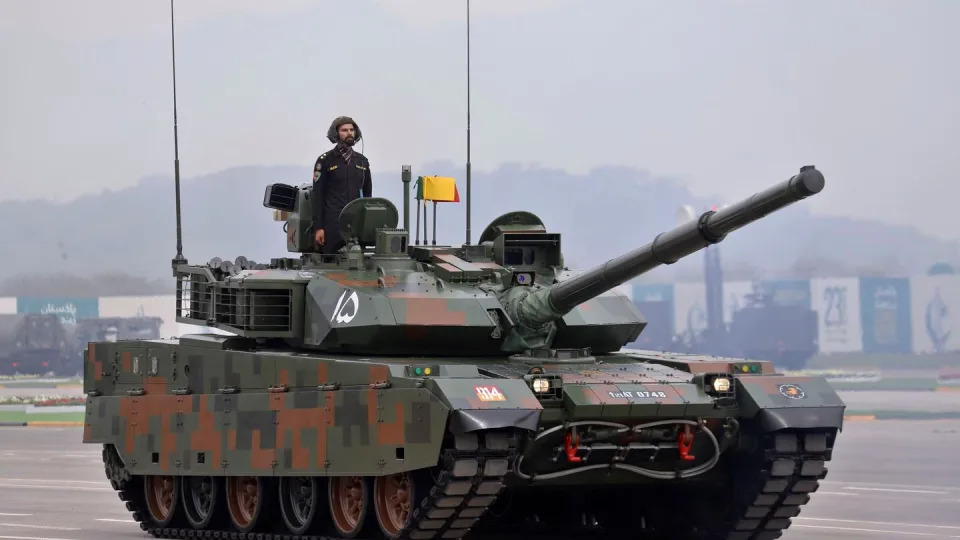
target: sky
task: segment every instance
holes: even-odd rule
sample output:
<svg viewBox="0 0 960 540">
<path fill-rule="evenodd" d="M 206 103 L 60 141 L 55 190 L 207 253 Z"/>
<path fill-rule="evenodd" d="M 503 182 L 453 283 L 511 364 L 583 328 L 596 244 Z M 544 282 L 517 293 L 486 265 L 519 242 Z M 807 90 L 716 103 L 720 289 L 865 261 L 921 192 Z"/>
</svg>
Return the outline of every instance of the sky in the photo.
<svg viewBox="0 0 960 540">
<path fill-rule="evenodd" d="M 937 238 L 960 240 L 960 225 L 954 215 L 960 189 L 951 172 L 960 169 L 960 75 L 953 52 L 960 50 L 960 35 L 952 29 L 960 14 L 956 0 L 858 0 L 836 1 L 682 0 L 669 2 L 637 0 L 472 0 L 470 26 L 472 167 L 486 171 L 512 161 L 579 172 L 606 165 L 624 165 L 679 179 L 698 195 L 715 197 L 719 203 L 737 200 L 796 173 L 801 165 L 814 164 L 827 176 L 827 188 L 807 203 L 814 212 L 911 225 Z M 184 179 L 242 165 L 302 164 L 306 167 L 331 146 L 324 136 L 331 120 L 342 113 L 356 118 L 365 136 L 361 149 L 380 173 L 373 183 L 398 181 L 401 164 L 413 164 L 415 174 L 430 174 L 419 166 L 442 160 L 463 163 L 466 157 L 466 0 L 181 0 L 176 3 L 177 88 L 180 171 Z M 173 115 L 169 0 L 1 0 L 0 13 L 0 200 L 43 198 L 64 202 L 86 194 L 135 185 L 143 176 L 173 173 Z"/>
</svg>

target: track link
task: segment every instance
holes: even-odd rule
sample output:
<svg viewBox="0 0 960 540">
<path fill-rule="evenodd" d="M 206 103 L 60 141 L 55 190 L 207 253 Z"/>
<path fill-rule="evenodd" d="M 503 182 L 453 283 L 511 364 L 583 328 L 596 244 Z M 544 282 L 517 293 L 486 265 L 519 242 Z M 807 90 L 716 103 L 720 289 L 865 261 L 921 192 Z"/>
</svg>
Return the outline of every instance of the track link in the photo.
<svg viewBox="0 0 960 540">
<path fill-rule="evenodd" d="M 504 486 L 503 478 L 511 468 L 517 455 L 516 440 L 511 433 L 503 431 L 462 434 L 452 437 L 452 446 L 444 449 L 437 469 L 423 488 L 427 490 L 426 496 L 412 513 L 409 524 L 397 539 L 422 540 L 463 538 L 496 500 Z M 338 536 L 298 535 L 277 532 L 254 532 L 244 533 L 227 530 L 198 530 L 190 528 L 152 528 L 146 520 L 146 507 L 140 477 L 132 476 L 126 471 L 112 446 L 105 445 L 103 451 L 105 474 L 142 529 L 157 538 L 187 538 L 229 540 L 337 540 Z M 373 536 L 368 534 L 351 540 L 371 540 L 383 537 L 378 528 Z M 275 531 L 284 530 L 279 519 L 273 526 Z"/>
<path fill-rule="evenodd" d="M 810 495 L 819 489 L 819 481 L 825 478 L 828 471 L 825 463 L 831 459 L 835 433 L 821 430 L 786 430 L 762 435 L 763 450 L 753 457 L 763 459 L 760 473 L 755 476 L 746 471 L 746 477 L 737 477 L 737 487 L 742 496 L 739 508 L 740 519 L 733 525 L 733 530 L 721 537 L 726 540 L 773 540 L 781 537 L 783 532 L 791 525 L 791 518 L 798 516 L 802 507 L 810 501 Z M 759 464 L 752 459 L 743 464 L 748 467 Z"/>
</svg>

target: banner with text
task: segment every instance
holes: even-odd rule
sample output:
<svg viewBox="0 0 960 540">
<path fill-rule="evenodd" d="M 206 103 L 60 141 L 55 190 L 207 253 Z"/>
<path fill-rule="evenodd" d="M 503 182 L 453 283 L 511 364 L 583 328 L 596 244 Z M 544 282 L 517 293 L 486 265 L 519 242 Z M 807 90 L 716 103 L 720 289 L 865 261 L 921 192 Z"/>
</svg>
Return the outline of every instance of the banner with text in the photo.
<svg viewBox="0 0 960 540">
<path fill-rule="evenodd" d="M 73 298 L 51 297 L 17 297 L 17 314 L 56 314 L 60 319 L 62 324 L 69 326 L 75 325 L 78 318 L 98 317 L 99 298 Z"/>
</svg>

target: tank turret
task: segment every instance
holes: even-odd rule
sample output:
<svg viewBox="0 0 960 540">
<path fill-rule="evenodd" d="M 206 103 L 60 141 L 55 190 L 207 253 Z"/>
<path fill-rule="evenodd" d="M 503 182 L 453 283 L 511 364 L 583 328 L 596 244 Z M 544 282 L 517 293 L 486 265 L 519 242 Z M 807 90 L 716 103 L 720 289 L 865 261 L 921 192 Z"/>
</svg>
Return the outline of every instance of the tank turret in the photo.
<svg viewBox="0 0 960 540">
<path fill-rule="evenodd" d="M 611 289 L 662 264 L 671 264 L 767 214 L 820 191 L 825 183 L 822 174 L 810 165 L 795 176 L 729 207 L 713 211 L 660 235 L 651 243 L 579 275 L 564 267 L 559 233 L 548 232 L 539 218 L 528 212 L 510 212 L 494 220 L 484 231 L 477 245 L 443 246 L 410 244 L 408 230 L 397 227 L 400 217 L 395 205 L 385 198 L 358 198 L 341 212 L 340 227 L 347 244 L 335 255 L 320 255 L 313 245 L 310 215 L 311 187 L 282 184 L 267 185 L 263 202 L 285 225 L 288 251 L 302 253 L 300 258 L 273 259 L 270 264 L 258 264 L 240 256 L 233 263 L 215 259 L 205 266 L 180 265 L 176 269 L 180 307 L 177 322 L 209 325 L 245 338 L 284 340 L 290 348 L 371 354 L 508 355 L 536 348 L 588 349 L 598 353 L 617 350 L 636 339 L 647 323 L 628 298 Z M 409 205 L 404 201 L 404 223 L 408 223 Z"/>
</svg>

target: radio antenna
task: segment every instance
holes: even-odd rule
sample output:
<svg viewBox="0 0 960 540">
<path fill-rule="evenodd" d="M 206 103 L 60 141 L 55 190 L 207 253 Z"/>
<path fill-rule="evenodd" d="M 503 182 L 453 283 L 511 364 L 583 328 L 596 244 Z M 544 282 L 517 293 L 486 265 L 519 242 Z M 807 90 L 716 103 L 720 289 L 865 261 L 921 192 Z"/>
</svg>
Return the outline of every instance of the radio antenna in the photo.
<svg viewBox="0 0 960 540">
<path fill-rule="evenodd" d="M 471 208 L 470 204 L 471 198 L 471 166 L 470 149 L 471 145 L 470 120 L 470 0 L 466 0 L 467 14 L 467 149 L 466 172 L 466 245 L 470 245 L 471 241 Z"/>
<path fill-rule="evenodd" d="M 180 194 L 180 182 L 179 167 L 178 144 L 177 119 L 176 79 L 175 50 L 174 13 L 174 0 L 170 0 L 171 20 L 171 40 L 172 62 L 173 86 L 173 109 L 174 131 L 174 172 L 176 211 L 177 255 L 172 261 L 175 276 L 177 265 L 188 263 L 186 259 L 183 255 L 182 250 L 181 215 Z"/>
</svg>

